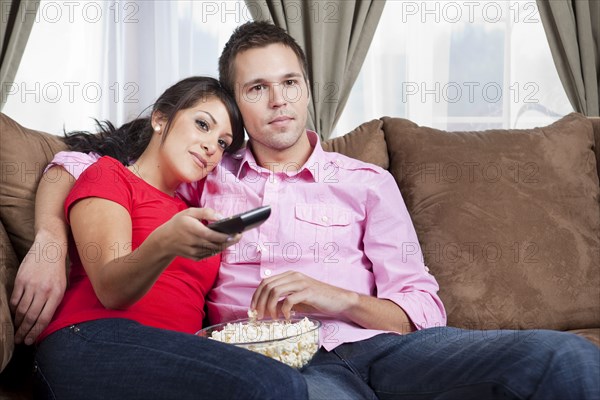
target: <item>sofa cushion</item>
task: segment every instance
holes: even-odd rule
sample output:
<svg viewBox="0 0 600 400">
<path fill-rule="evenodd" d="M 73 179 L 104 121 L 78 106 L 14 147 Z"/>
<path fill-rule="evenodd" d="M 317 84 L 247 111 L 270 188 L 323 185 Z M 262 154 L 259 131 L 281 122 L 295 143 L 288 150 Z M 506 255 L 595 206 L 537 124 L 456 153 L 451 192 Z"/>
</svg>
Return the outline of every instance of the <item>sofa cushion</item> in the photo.
<svg viewBox="0 0 600 400">
<path fill-rule="evenodd" d="M 589 117 L 589 118 L 592 123 L 594 131 L 595 143 L 595 148 L 594 146 L 596 156 L 597 166 L 598 175 L 600 176 L 600 117 Z"/>
<path fill-rule="evenodd" d="M 600 347 L 600 328 L 590 328 L 586 329 L 583 329 L 571 330 L 567 332 L 572 333 L 580 336 L 590 341 L 599 347 Z"/>
<path fill-rule="evenodd" d="M 0 222 L 0 371 L 2 371 L 12 356 L 14 348 L 14 331 L 12 319 L 9 307 L 9 301 L 16 273 L 19 263 L 13 250 L 4 226 Z"/>
<path fill-rule="evenodd" d="M 583 116 L 573 113 L 546 127 L 527 130 L 493 130 L 482 132 L 447 132 L 419 126 L 405 119 L 384 118 L 384 130 L 390 153 L 390 170 L 396 178 L 416 228 L 426 263 L 440 285 L 440 295 L 447 309 L 449 325 L 477 329 L 512 328 L 542 328 L 563 330 L 600 327 L 600 229 L 599 186 L 591 121 Z"/>
<path fill-rule="evenodd" d="M 382 129 L 383 122 L 380 120 L 373 120 L 362 124 L 349 133 L 343 136 L 323 142 L 322 145 L 325 151 L 337 152 L 362 161 L 377 165 L 385 169 L 389 168 L 389 161 L 385 139 Z"/>
<path fill-rule="evenodd" d="M 0 203 L 2 210 L 0 218 L 14 247 L 19 260 L 22 260 L 32 244 L 34 233 L 34 201 L 37 186 L 45 167 L 52 159 L 56 152 L 66 149 L 66 145 L 56 136 L 25 128 L 4 114 L 0 114 Z"/>
</svg>

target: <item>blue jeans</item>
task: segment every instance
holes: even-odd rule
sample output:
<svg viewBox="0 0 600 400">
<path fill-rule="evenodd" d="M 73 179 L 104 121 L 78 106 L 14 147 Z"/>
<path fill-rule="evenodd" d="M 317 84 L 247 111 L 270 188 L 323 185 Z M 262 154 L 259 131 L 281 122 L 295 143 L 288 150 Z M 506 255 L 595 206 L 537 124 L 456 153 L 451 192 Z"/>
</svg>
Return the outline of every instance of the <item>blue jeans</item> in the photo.
<svg viewBox="0 0 600 400">
<path fill-rule="evenodd" d="M 586 340 L 573 334 L 542 330 L 514 331 L 472 331 L 445 327 L 428 329 L 406 335 L 383 334 L 359 342 L 340 345 L 330 352 L 321 349 L 302 371 L 307 381 L 310 399 L 458 399 L 462 400 L 509 399 L 565 399 L 588 400 L 600 399 L 600 348 Z"/>
<path fill-rule="evenodd" d="M 307 397 L 306 383 L 299 371 L 264 356 L 230 345 L 192 335 L 148 327 L 127 319 L 105 319 L 78 324 L 55 332 L 42 341 L 36 350 L 36 397 L 58 399 L 228 399 L 301 399 Z"/>
</svg>

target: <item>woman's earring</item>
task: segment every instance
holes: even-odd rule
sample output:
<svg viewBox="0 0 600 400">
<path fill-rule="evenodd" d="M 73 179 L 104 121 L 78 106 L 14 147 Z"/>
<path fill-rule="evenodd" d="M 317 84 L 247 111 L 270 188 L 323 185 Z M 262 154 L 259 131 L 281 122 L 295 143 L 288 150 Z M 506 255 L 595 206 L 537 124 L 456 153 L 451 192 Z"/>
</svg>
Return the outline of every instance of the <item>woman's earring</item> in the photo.
<svg viewBox="0 0 600 400">
<path fill-rule="evenodd" d="M 160 131 L 160 125 L 156 125 L 154 128 L 155 131 L 158 132 Z"/>
</svg>

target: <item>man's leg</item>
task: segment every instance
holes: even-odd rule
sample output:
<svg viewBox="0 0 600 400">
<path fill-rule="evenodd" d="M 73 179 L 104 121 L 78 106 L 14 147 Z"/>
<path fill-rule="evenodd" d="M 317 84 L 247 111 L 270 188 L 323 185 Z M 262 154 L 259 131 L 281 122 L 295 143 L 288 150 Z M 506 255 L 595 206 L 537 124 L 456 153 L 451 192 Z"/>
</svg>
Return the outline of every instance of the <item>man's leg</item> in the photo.
<svg viewBox="0 0 600 400">
<path fill-rule="evenodd" d="M 303 368 L 302 373 L 306 381 L 310 400 L 344 400 L 348 399 L 377 400 L 377 397 L 364 379 L 347 365 L 343 359 L 336 353 L 336 349 L 330 352 L 320 349 L 308 365 Z M 347 346 L 346 344 L 339 347 Z"/>
<path fill-rule="evenodd" d="M 88 322 L 65 328 L 49 336 L 40 344 L 36 356 L 37 376 L 46 397 L 65 399 L 198 399 L 202 398 L 225 399 L 258 399 L 307 398 L 305 381 L 299 372 L 279 362 L 241 348 L 211 340 L 181 333 L 147 327 L 128 320 L 109 319 Z"/>
<path fill-rule="evenodd" d="M 339 348 L 338 354 L 369 384 L 380 399 L 415 398 L 458 399 L 493 399 L 497 398 L 532 399 L 600 399 L 600 349 L 588 341 L 575 335 L 545 330 L 513 331 L 471 331 L 452 328 L 434 328 L 402 336 L 384 334 L 364 341 Z"/>
<path fill-rule="evenodd" d="M 311 362 L 302 372 L 306 379 L 311 399 L 432 399 L 540 399 L 600 399 L 600 349 L 585 339 L 567 333 L 539 330 L 517 331 L 471 331 L 452 328 L 434 328 L 402 336 L 390 334 L 383 334 L 361 342 L 344 344 L 328 353 L 321 349 Z"/>
</svg>

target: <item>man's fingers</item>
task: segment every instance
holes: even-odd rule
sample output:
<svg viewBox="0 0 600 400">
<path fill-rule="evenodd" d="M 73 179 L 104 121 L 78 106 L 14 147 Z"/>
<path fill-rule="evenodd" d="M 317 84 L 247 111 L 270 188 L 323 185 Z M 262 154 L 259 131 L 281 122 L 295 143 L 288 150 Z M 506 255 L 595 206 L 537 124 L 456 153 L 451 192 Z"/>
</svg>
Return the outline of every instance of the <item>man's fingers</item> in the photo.
<svg viewBox="0 0 600 400">
<path fill-rule="evenodd" d="M 18 305 L 21 301 L 24 292 L 23 285 L 22 285 L 15 281 L 15 285 L 11 296 L 9 304 L 10 310 L 13 314 L 16 314 Z"/>
<path fill-rule="evenodd" d="M 277 282 L 282 283 L 281 279 L 286 279 L 288 275 L 288 272 L 284 272 L 284 273 L 268 278 L 263 279 L 254 293 L 251 300 L 251 309 L 256 310 L 258 314 L 257 318 L 261 319 L 264 315 L 264 311 L 266 300 L 265 296 L 269 294 L 263 294 L 269 291 L 272 286 L 277 284 Z"/>
<path fill-rule="evenodd" d="M 264 279 L 263 279 L 254 293 L 251 302 L 251 308 L 257 311 L 257 319 L 263 319 L 264 315 L 266 304 L 269 293 L 268 293 L 271 289 L 269 286 L 275 281 L 280 279 L 280 275 Z"/>
<path fill-rule="evenodd" d="M 290 319 L 292 315 L 292 309 L 298 305 L 308 300 L 306 291 L 302 291 L 300 292 L 292 293 L 285 298 L 281 304 L 280 309 L 281 307 L 281 313 L 284 315 L 285 319 Z"/>
<path fill-rule="evenodd" d="M 279 303 L 282 298 L 303 289 L 295 282 L 289 282 L 287 283 L 282 283 L 274 287 L 268 293 L 268 297 L 266 303 L 266 310 L 273 319 L 277 318 L 278 316 L 277 308 Z"/>
<path fill-rule="evenodd" d="M 28 309 L 20 317 L 19 323 L 15 317 L 15 324 L 18 328 L 15 334 L 15 343 L 21 343 L 25 338 L 25 337 L 29 332 L 38 319 L 41 310 L 44 304 L 37 304 L 35 297 L 30 304 Z M 21 306 L 19 304 L 19 309 Z"/>
<path fill-rule="evenodd" d="M 15 324 L 18 328 L 15 334 L 15 342 L 18 343 L 25 342 L 25 344 L 29 345 L 33 344 L 35 340 L 39 335 L 47 326 L 50 322 L 55 311 L 62 299 L 62 292 L 50 294 L 46 301 L 40 297 L 35 297 L 26 313 L 23 317 L 22 321 L 19 325 Z"/>
<path fill-rule="evenodd" d="M 32 305 L 33 301 L 33 294 L 29 291 L 25 291 L 21 297 L 15 311 L 15 326 L 20 326 L 23 322 L 28 312 Z"/>
<path fill-rule="evenodd" d="M 277 306 L 281 298 L 282 297 L 301 290 L 304 288 L 302 282 L 294 278 L 293 274 L 284 273 L 267 279 L 263 280 L 257 289 L 252 299 L 251 307 L 256 310 L 258 314 L 258 318 L 263 318 L 265 313 L 268 313 L 273 319 L 278 317 Z"/>
<path fill-rule="evenodd" d="M 24 341 L 27 346 L 33 344 L 39 335 L 47 326 L 51 320 L 51 319 L 58 304 L 55 301 L 49 300 L 43 307 L 41 312 L 35 323 L 29 331 L 25 332 L 25 336 Z"/>
</svg>

